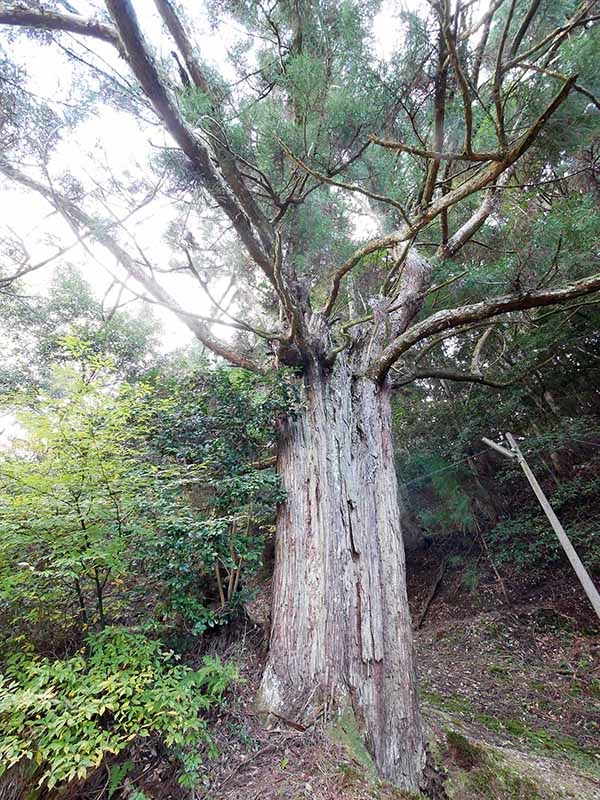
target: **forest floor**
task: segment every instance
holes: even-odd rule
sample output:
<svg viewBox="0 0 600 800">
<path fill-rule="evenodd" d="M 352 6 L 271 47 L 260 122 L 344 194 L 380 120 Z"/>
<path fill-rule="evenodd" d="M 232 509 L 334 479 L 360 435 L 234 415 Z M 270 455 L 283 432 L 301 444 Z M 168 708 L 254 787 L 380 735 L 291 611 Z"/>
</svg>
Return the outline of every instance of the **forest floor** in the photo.
<svg viewBox="0 0 600 800">
<path fill-rule="evenodd" d="M 600 800 L 600 632 L 573 577 L 566 572 L 538 584 L 510 583 L 506 603 L 491 570 L 472 591 L 465 590 L 460 571 L 446 571 L 421 628 L 415 632 L 423 707 L 433 759 L 444 766 L 439 780 L 445 787 L 439 796 L 461 800 L 559 800 Z M 244 680 L 228 708 L 211 727 L 220 757 L 206 763 L 205 787 L 196 795 L 197 800 L 393 800 L 406 796 L 375 780 L 370 763 L 339 736 L 337 743 L 320 730 L 303 731 L 284 725 L 267 731 L 253 713 L 252 705 L 264 658 L 260 631 L 248 627 L 241 636 L 217 645 L 222 655 L 238 660 Z M 413 618 L 419 620 L 438 570 L 435 559 L 424 557 L 408 573 Z M 149 797 L 178 797 L 168 791 L 169 775 L 153 776 L 163 786 L 159 795 L 147 788 Z"/>
</svg>

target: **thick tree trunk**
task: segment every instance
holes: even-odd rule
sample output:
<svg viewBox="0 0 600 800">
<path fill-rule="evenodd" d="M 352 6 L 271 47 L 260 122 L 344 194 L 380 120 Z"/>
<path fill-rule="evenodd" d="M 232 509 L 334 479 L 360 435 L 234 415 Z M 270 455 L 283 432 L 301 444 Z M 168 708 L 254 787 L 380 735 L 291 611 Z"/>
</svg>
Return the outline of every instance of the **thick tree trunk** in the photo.
<svg viewBox="0 0 600 800">
<path fill-rule="evenodd" d="M 300 722 L 310 723 L 322 714 L 331 719 L 340 715 L 357 725 L 381 775 L 408 789 L 417 789 L 425 760 L 405 580 L 405 568 L 392 445 L 390 397 L 387 390 L 364 378 L 356 378 L 345 360 L 337 359 L 333 374 L 325 374 L 315 367 L 306 376 L 306 400 L 302 415 L 286 423 L 279 447 L 278 468 L 288 496 L 278 515 L 270 654 L 257 701 L 260 709 Z"/>
</svg>

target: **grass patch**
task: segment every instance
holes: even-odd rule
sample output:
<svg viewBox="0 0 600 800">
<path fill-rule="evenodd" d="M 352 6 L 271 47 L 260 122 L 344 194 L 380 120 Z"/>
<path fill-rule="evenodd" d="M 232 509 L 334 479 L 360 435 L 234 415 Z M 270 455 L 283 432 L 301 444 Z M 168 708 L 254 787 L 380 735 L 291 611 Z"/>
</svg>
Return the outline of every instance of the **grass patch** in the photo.
<svg viewBox="0 0 600 800">
<path fill-rule="evenodd" d="M 434 691 L 420 690 L 420 696 L 423 701 L 436 708 L 446 711 L 457 713 L 474 714 L 474 709 L 472 703 L 466 699 L 454 697 L 445 697 Z"/>
<path fill-rule="evenodd" d="M 471 772 L 465 776 L 462 782 L 465 790 L 475 790 L 475 797 L 493 800 L 546 800 L 547 794 L 542 791 L 536 782 L 529 778 L 522 775 L 501 760 L 488 757 L 488 762 L 483 766 Z M 455 794 L 456 800 L 465 795 Z"/>
<path fill-rule="evenodd" d="M 446 735 L 448 748 L 447 757 L 449 764 L 449 776 L 447 786 L 448 797 L 453 800 L 547 800 L 547 794 L 542 794 L 540 788 L 531 778 L 524 776 L 510 766 L 504 757 L 469 740 L 466 736 L 453 730 L 448 730 Z"/>
<path fill-rule="evenodd" d="M 471 703 L 463 698 L 445 697 L 435 692 L 421 691 L 422 700 L 433 707 L 444 711 L 466 715 L 471 721 L 479 723 L 491 731 L 521 739 L 527 744 L 528 748 L 542 755 L 549 756 L 561 756 L 596 778 L 600 778 L 600 759 L 596 753 L 581 746 L 571 737 L 564 735 L 554 735 L 543 729 L 535 729 L 528 726 L 520 720 L 499 718 L 475 712 Z"/>
</svg>

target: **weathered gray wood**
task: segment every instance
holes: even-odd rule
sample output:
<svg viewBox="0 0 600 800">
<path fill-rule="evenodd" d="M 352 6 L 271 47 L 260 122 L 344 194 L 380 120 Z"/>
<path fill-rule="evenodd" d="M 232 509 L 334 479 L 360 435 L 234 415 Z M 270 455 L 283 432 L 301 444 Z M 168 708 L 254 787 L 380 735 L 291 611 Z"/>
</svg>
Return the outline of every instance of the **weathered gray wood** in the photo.
<svg viewBox="0 0 600 800">
<path fill-rule="evenodd" d="M 600 596 L 590 576 L 572 545 L 564 529 L 559 521 L 543 491 L 536 479 L 511 433 L 506 433 L 506 437 L 516 457 L 553 528 L 584 590 L 598 617 L 600 618 Z"/>
<path fill-rule="evenodd" d="M 485 437 L 482 437 L 482 441 L 497 451 L 506 456 L 512 459 L 515 458 L 515 454 L 509 450 L 500 445 Z"/>
<path fill-rule="evenodd" d="M 288 496 L 278 513 L 270 654 L 258 698 L 258 708 L 308 724 L 321 714 L 330 719 L 351 713 L 381 774 L 405 789 L 418 789 L 425 757 L 419 710 L 411 628 L 406 593 L 405 567 L 393 455 L 390 390 L 358 376 L 343 355 L 329 374 L 316 364 L 307 370 L 305 408 L 300 416 L 285 423 L 278 450 L 278 469 Z"/>
</svg>

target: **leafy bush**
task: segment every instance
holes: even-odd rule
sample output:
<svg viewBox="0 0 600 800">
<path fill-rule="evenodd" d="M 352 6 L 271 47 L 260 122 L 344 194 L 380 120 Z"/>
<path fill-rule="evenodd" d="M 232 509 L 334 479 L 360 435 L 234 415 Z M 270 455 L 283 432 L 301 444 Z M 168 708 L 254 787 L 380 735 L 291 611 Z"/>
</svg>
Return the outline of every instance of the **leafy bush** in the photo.
<svg viewBox="0 0 600 800">
<path fill-rule="evenodd" d="M 178 625 L 194 635 L 226 620 L 247 597 L 243 580 L 256 572 L 261 563 L 266 538 L 273 533 L 276 504 L 285 498 L 273 467 L 267 469 L 279 421 L 284 414 L 293 413 L 296 400 L 290 376 L 285 372 L 277 376 L 258 376 L 241 369 L 222 368 L 193 373 L 179 380 L 156 376 L 155 393 L 169 402 L 160 407 L 149 446 L 153 449 L 155 461 L 198 469 L 198 478 L 186 485 L 187 505 L 182 504 L 176 492 L 169 488 L 160 494 L 140 498 L 145 507 L 139 511 L 155 518 L 155 535 L 140 542 L 137 555 L 155 582 L 154 590 L 159 616 L 172 626 Z"/>
<path fill-rule="evenodd" d="M 289 377 L 264 380 L 242 370 L 205 370 L 178 381 L 152 374 L 146 383 L 114 385 L 115 375 L 108 362 L 87 355 L 86 343 L 71 339 L 69 349 L 83 360 L 82 372 L 67 367 L 55 371 L 52 392 L 41 393 L 19 413 L 20 435 L 0 456 L 0 615 L 3 640 L 25 634 L 42 648 L 50 641 L 80 642 L 85 631 L 108 624 L 142 622 L 172 632 L 196 635 L 231 616 L 244 600 L 244 578 L 259 568 L 266 538 L 272 531 L 276 504 L 284 497 L 274 469 L 261 469 L 261 460 L 270 455 L 278 419 L 294 404 Z"/>
<path fill-rule="evenodd" d="M 72 369 L 56 370 L 53 394 L 40 392 L 33 406 L 19 412 L 20 436 L 0 457 L 0 608 L 14 634 L 18 625 L 42 639 L 49 639 L 74 625 L 81 630 L 113 621 L 120 611 L 123 585 L 129 572 L 130 556 L 137 542 L 154 534 L 158 520 L 144 512 L 143 498 L 160 496 L 169 489 L 178 494 L 180 504 L 185 505 L 181 484 L 197 472 L 193 466 L 156 465 L 150 462 L 146 440 L 151 431 L 150 412 L 155 416 L 168 405 L 168 400 L 156 398 L 147 384 L 123 385 L 115 392 L 113 371 L 103 362 L 87 362 L 93 377 L 87 379 Z"/>
<path fill-rule="evenodd" d="M 0 680 L 0 775 L 16 763 L 24 763 L 37 783 L 51 788 L 57 784 L 83 778 L 100 766 L 107 755 L 119 755 L 136 738 L 157 734 L 185 767 L 182 782 L 193 783 L 201 763 L 200 746 L 209 743 L 204 713 L 222 701 L 227 687 L 238 678 L 235 668 L 207 656 L 202 668 L 196 671 L 177 663 L 177 655 L 162 650 L 159 643 L 121 628 L 108 628 L 87 639 L 88 650 L 65 660 L 51 660 L 30 655 L 12 655 Z"/>
</svg>

